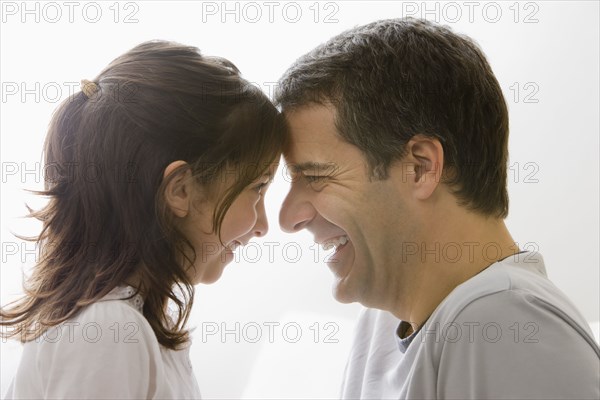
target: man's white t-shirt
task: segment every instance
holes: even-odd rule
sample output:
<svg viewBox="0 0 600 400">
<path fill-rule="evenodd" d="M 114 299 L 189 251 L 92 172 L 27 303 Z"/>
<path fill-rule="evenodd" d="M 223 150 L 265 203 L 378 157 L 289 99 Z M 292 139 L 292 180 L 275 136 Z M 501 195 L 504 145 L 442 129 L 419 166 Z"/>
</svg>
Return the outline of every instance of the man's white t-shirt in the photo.
<svg viewBox="0 0 600 400">
<path fill-rule="evenodd" d="M 132 287 L 122 286 L 114 289 L 99 301 L 88 306 L 73 318 L 49 330 L 37 340 L 25 343 L 21 360 L 15 377 L 7 393 L 7 399 L 200 399 L 200 394 L 189 356 L 189 344 L 185 348 L 175 351 L 161 347 L 150 325 L 141 312 L 143 301 L 139 294 L 127 300 L 134 292 Z"/>
<path fill-rule="evenodd" d="M 408 337 L 401 339 L 408 325 L 384 310 L 364 309 L 358 321 L 356 335 L 344 375 L 341 397 L 347 399 L 600 399 L 600 350 L 585 319 L 571 302 L 547 277 L 543 260 L 539 253 L 524 252 L 495 263 L 455 288 L 437 307 L 422 327 Z"/>
</svg>

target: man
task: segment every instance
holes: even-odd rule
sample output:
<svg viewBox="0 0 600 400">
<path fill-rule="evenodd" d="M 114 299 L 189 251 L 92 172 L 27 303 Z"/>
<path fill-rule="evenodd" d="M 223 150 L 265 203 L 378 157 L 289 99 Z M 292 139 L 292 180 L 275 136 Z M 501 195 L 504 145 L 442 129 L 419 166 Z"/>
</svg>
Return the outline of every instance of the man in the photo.
<svg viewBox="0 0 600 400">
<path fill-rule="evenodd" d="M 294 178 L 280 213 L 280 224 L 288 233 L 307 228 L 324 248 L 337 247 L 328 264 L 335 276 L 334 297 L 343 303 L 358 302 L 369 308 L 362 314 L 341 390 L 343 398 L 484 399 L 517 398 L 600 398 L 600 351 L 583 316 L 547 278 L 541 254 L 519 251 L 503 221 L 508 212 L 507 176 L 508 112 L 499 84 L 479 47 L 471 40 L 433 23 L 412 19 L 377 21 L 340 34 L 299 59 L 280 79 L 276 98 L 288 121 L 290 132 L 284 155 Z"/>
</svg>

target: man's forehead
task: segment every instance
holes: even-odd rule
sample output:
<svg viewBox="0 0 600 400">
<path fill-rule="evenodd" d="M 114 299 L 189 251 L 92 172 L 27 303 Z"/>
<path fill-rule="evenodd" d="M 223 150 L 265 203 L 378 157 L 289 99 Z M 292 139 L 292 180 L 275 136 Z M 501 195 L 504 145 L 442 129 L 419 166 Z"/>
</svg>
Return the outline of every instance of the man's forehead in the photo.
<svg viewBox="0 0 600 400">
<path fill-rule="evenodd" d="M 285 110 L 283 113 L 290 126 L 292 133 L 296 131 L 303 131 L 307 129 L 311 131 L 323 129 L 336 133 L 335 120 L 336 111 L 332 106 L 312 103 L 308 105 L 299 106 L 289 110 Z"/>
<path fill-rule="evenodd" d="M 323 171 L 328 164 L 332 164 L 334 159 L 331 151 L 332 145 L 325 142 L 307 140 L 291 141 L 283 152 L 282 156 L 285 162 L 299 172 L 309 170 L 319 169 Z"/>
<path fill-rule="evenodd" d="M 323 148 L 331 150 L 333 145 L 334 147 L 344 141 L 333 125 L 300 121 L 290 127 L 287 146 L 286 153 L 317 152 Z"/>
<path fill-rule="evenodd" d="M 290 130 L 287 145 L 283 152 L 283 157 L 293 172 L 313 171 L 328 172 L 333 169 L 335 157 L 335 150 L 342 144 L 343 140 L 337 131 L 334 120 L 335 111 L 330 107 L 318 104 L 313 104 L 306 106 L 301 106 L 285 113 L 288 121 Z"/>
</svg>

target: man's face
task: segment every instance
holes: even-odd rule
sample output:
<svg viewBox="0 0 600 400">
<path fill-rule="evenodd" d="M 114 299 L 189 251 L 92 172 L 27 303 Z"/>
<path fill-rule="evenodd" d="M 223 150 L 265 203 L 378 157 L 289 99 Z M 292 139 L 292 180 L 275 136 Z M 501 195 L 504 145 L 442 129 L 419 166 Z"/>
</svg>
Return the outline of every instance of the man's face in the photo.
<svg viewBox="0 0 600 400">
<path fill-rule="evenodd" d="M 415 230 L 408 204 L 410 195 L 404 190 L 399 166 L 390 167 L 390 179 L 369 181 L 369 169 L 364 155 L 358 148 L 341 139 L 334 124 L 335 110 L 332 106 L 309 105 L 285 113 L 291 132 L 291 143 L 284 156 L 293 178 L 290 191 L 285 199 L 280 212 L 280 223 L 283 230 L 293 233 L 305 228 L 314 234 L 314 241 L 327 247 L 333 243 L 336 247 L 335 254 L 329 258 L 328 265 L 335 277 L 333 292 L 336 299 L 345 303 L 357 301 L 367 306 L 380 306 L 391 301 L 408 284 L 400 258 L 399 244 L 409 240 Z"/>
</svg>

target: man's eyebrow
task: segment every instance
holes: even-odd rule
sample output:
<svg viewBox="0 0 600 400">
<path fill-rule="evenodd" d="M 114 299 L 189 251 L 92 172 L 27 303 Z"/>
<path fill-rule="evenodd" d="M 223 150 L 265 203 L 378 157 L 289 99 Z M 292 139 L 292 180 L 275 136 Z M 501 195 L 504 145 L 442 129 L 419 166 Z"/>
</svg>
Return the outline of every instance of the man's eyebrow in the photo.
<svg viewBox="0 0 600 400">
<path fill-rule="evenodd" d="M 293 163 L 289 165 L 290 170 L 295 173 L 300 173 L 306 171 L 313 171 L 321 173 L 326 173 L 331 172 L 337 169 L 336 164 L 332 163 L 305 162 L 303 163 Z"/>
</svg>

